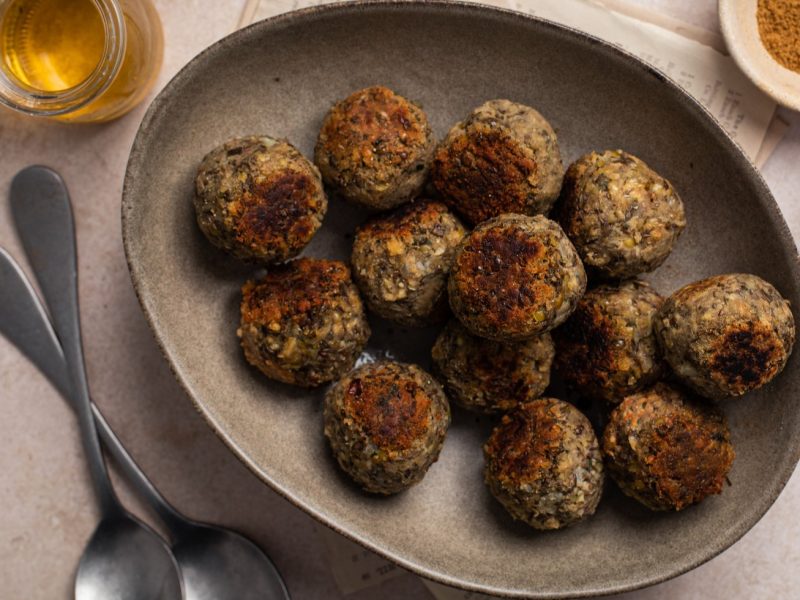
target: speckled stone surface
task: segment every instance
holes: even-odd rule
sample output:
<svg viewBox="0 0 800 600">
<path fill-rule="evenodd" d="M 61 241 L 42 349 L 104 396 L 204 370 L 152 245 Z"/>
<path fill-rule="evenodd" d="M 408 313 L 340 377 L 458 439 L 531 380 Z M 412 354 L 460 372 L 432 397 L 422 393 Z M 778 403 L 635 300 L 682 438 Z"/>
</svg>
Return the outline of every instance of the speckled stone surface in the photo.
<svg viewBox="0 0 800 600">
<path fill-rule="evenodd" d="M 175 382 L 145 324 L 129 282 L 119 231 L 119 200 L 126 156 L 143 111 L 143 107 L 121 120 L 105 126 L 73 127 L 34 121 L 3 111 L 0 115 L 0 141 L 3 145 L 0 179 L 4 195 L 13 173 L 30 162 L 42 162 L 61 170 L 69 184 L 76 209 L 80 252 L 81 294 L 88 367 L 94 397 L 133 454 L 167 497 L 193 517 L 233 526 L 252 536 L 271 554 L 296 598 L 339 598 L 313 521 L 262 484 L 218 441 Z M 96 516 L 73 418 L 52 390 L 6 342 L 0 339 L 0 397 L 5 413 L 1 421 L 0 468 L 4 474 L 0 494 L 0 578 L 3 598 L 67 598 L 78 557 L 95 524 Z M 796 476 L 766 516 L 739 542 L 713 561 L 682 577 L 625 597 L 644 598 L 790 598 L 800 584 L 800 527 L 795 516 L 800 504 L 800 485 Z M 162 84 L 196 52 L 233 29 L 241 7 L 238 2 L 222 3 L 199 0 L 183 3 L 159 2 L 168 41 Z M 800 119 L 795 113 L 780 113 L 793 124 L 788 136 L 763 171 L 795 235 L 800 234 L 800 211 L 797 205 L 798 174 L 795 167 L 800 147 Z M 390 581 L 380 588 L 364 590 L 352 598 L 428 598 L 419 580 L 407 575 Z M 686 2 L 682 13 L 676 3 L 657 2 L 677 16 L 711 25 L 713 2 Z M 9 226 L 5 203 L 0 224 L 0 243 L 19 255 L 19 246 Z M 645 556 L 654 556 L 671 541 L 654 541 Z M 744 221 L 753 218 L 744 205 Z"/>
</svg>

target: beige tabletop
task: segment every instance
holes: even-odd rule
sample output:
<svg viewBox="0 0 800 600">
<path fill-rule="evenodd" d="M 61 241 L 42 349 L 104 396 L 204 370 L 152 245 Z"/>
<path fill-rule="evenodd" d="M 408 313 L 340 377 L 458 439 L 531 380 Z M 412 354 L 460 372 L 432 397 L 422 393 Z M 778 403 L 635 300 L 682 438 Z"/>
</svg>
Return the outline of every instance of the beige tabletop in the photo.
<svg viewBox="0 0 800 600">
<path fill-rule="evenodd" d="M 342 599 L 332 575 L 329 558 L 315 522 L 258 481 L 214 436 L 175 382 L 150 333 L 131 288 L 120 236 L 120 194 L 127 155 L 145 105 L 118 121 L 102 126 L 68 126 L 34 120 L 5 111 L 0 112 L 0 244 L 21 257 L 20 246 L 11 228 L 5 198 L 12 175 L 30 163 L 42 163 L 60 170 L 69 186 L 76 211 L 80 258 L 81 308 L 88 369 L 93 396 L 129 450 L 168 499 L 193 518 L 234 527 L 256 540 L 274 559 L 295 599 Z M 0 338 L 0 474 L 0 599 L 69 599 L 75 566 L 98 517 L 73 416 L 51 387 L 4 339 Z M 717 558 L 686 575 L 646 590 L 629 594 L 625 598 L 797 598 L 800 579 L 800 479 L 796 474 L 770 511 L 741 541 Z M 199 50 L 233 30 L 245 0 L 156 0 L 166 34 L 165 64 L 159 80 L 160 87 Z M 791 129 L 762 171 L 784 212 L 795 239 L 800 233 L 800 114 L 779 110 Z M 718 27 L 714 0 L 638 0 L 644 4 L 712 30 Z M 391 600 L 432 597 L 417 577 L 406 574 L 348 596 L 355 599 L 384 598 Z M 148 516 L 123 487 L 122 499 L 138 513 Z"/>
</svg>

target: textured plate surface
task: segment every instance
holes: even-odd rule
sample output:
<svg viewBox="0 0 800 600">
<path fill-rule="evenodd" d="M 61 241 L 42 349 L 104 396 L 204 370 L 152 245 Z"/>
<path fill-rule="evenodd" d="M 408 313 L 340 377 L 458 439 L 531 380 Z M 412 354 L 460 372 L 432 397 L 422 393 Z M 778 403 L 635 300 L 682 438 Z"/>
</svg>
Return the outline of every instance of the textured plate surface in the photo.
<svg viewBox="0 0 800 600">
<path fill-rule="evenodd" d="M 401 3 L 311 9 L 258 23 L 219 42 L 195 58 L 154 101 L 143 122 L 131 154 L 123 197 L 123 233 L 133 281 L 146 315 L 174 371 L 212 428 L 259 477 L 323 522 L 410 569 L 448 584 L 513 596 L 550 597 L 582 596 L 630 589 L 661 581 L 698 565 L 732 544 L 760 518 L 781 490 L 797 461 L 800 436 L 797 355 L 793 356 L 784 374 L 765 390 L 724 404 L 738 454 L 724 494 L 679 514 L 655 514 L 626 498 L 609 482 L 596 517 L 564 531 L 543 534 L 513 522 L 483 487 L 481 446 L 491 424 L 457 411 L 440 459 L 420 485 L 394 498 L 374 498 L 361 493 L 341 474 L 329 454 L 321 430 L 321 391 L 310 393 L 270 382 L 244 362 L 236 337 L 240 284 L 254 271 L 223 256 L 205 241 L 194 222 L 191 202 L 195 169 L 204 154 L 229 137 L 255 133 L 285 136 L 310 157 L 318 127 L 331 102 L 374 82 L 387 85 L 423 104 L 438 136 L 485 99 L 505 97 L 537 107 L 555 126 L 566 161 L 592 149 L 623 148 L 639 156 L 674 183 L 686 203 L 689 224 L 674 253 L 651 279 L 665 295 L 683 284 L 714 273 L 751 271 L 774 283 L 794 306 L 800 306 L 795 247 L 766 185 L 741 152 L 699 106 L 659 74 L 626 55 L 582 34 L 519 15 L 475 6 Z M 332 200 L 325 225 L 305 254 L 348 258 L 352 231 L 365 214 Z M 373 321 L 372 347 L 427 367 L 434 331 L 408 331 Z"/>
</svg>

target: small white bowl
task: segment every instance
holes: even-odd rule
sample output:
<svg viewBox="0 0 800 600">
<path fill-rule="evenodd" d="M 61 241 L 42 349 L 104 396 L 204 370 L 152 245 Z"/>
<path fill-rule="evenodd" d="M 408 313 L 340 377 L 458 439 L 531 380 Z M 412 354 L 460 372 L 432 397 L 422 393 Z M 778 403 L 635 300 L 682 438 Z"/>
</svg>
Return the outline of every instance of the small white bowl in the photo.
<svg viewBox="0 0 800 600">
<path fill-rule="evenodd" d="M 755 85 L 780 104 L 792 109 L 800 111 L 800 74 L 782 66 L 768 53 L 760 38 L 756 16 L 757 0 L 719 0 L 718 4 L 719 16 L 722 32 L 729 52 L 739 67 Z"/>
</svg>

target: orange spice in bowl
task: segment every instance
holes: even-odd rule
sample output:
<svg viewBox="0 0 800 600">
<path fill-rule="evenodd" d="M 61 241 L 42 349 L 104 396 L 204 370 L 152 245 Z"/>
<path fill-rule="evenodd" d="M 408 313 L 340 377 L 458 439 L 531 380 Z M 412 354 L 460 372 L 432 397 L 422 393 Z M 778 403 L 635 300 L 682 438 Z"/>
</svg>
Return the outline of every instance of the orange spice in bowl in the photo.
<svg viewBox="0 0 800 600">
<path fill-rule="evenodd" d="M 800 0 L 718 0 L 719 16 L 722 33 L 731 56 L 742 71 L 759 89 L 785 107 L 800 111 Z"/>
<path fill-rule="evenodd" d="M 758 30 L 762 43 L 773 59 L 783 66 L 796 72 L 800 73 L 800 0 L 758 0 L 757 12 Z"/>
</svg>

